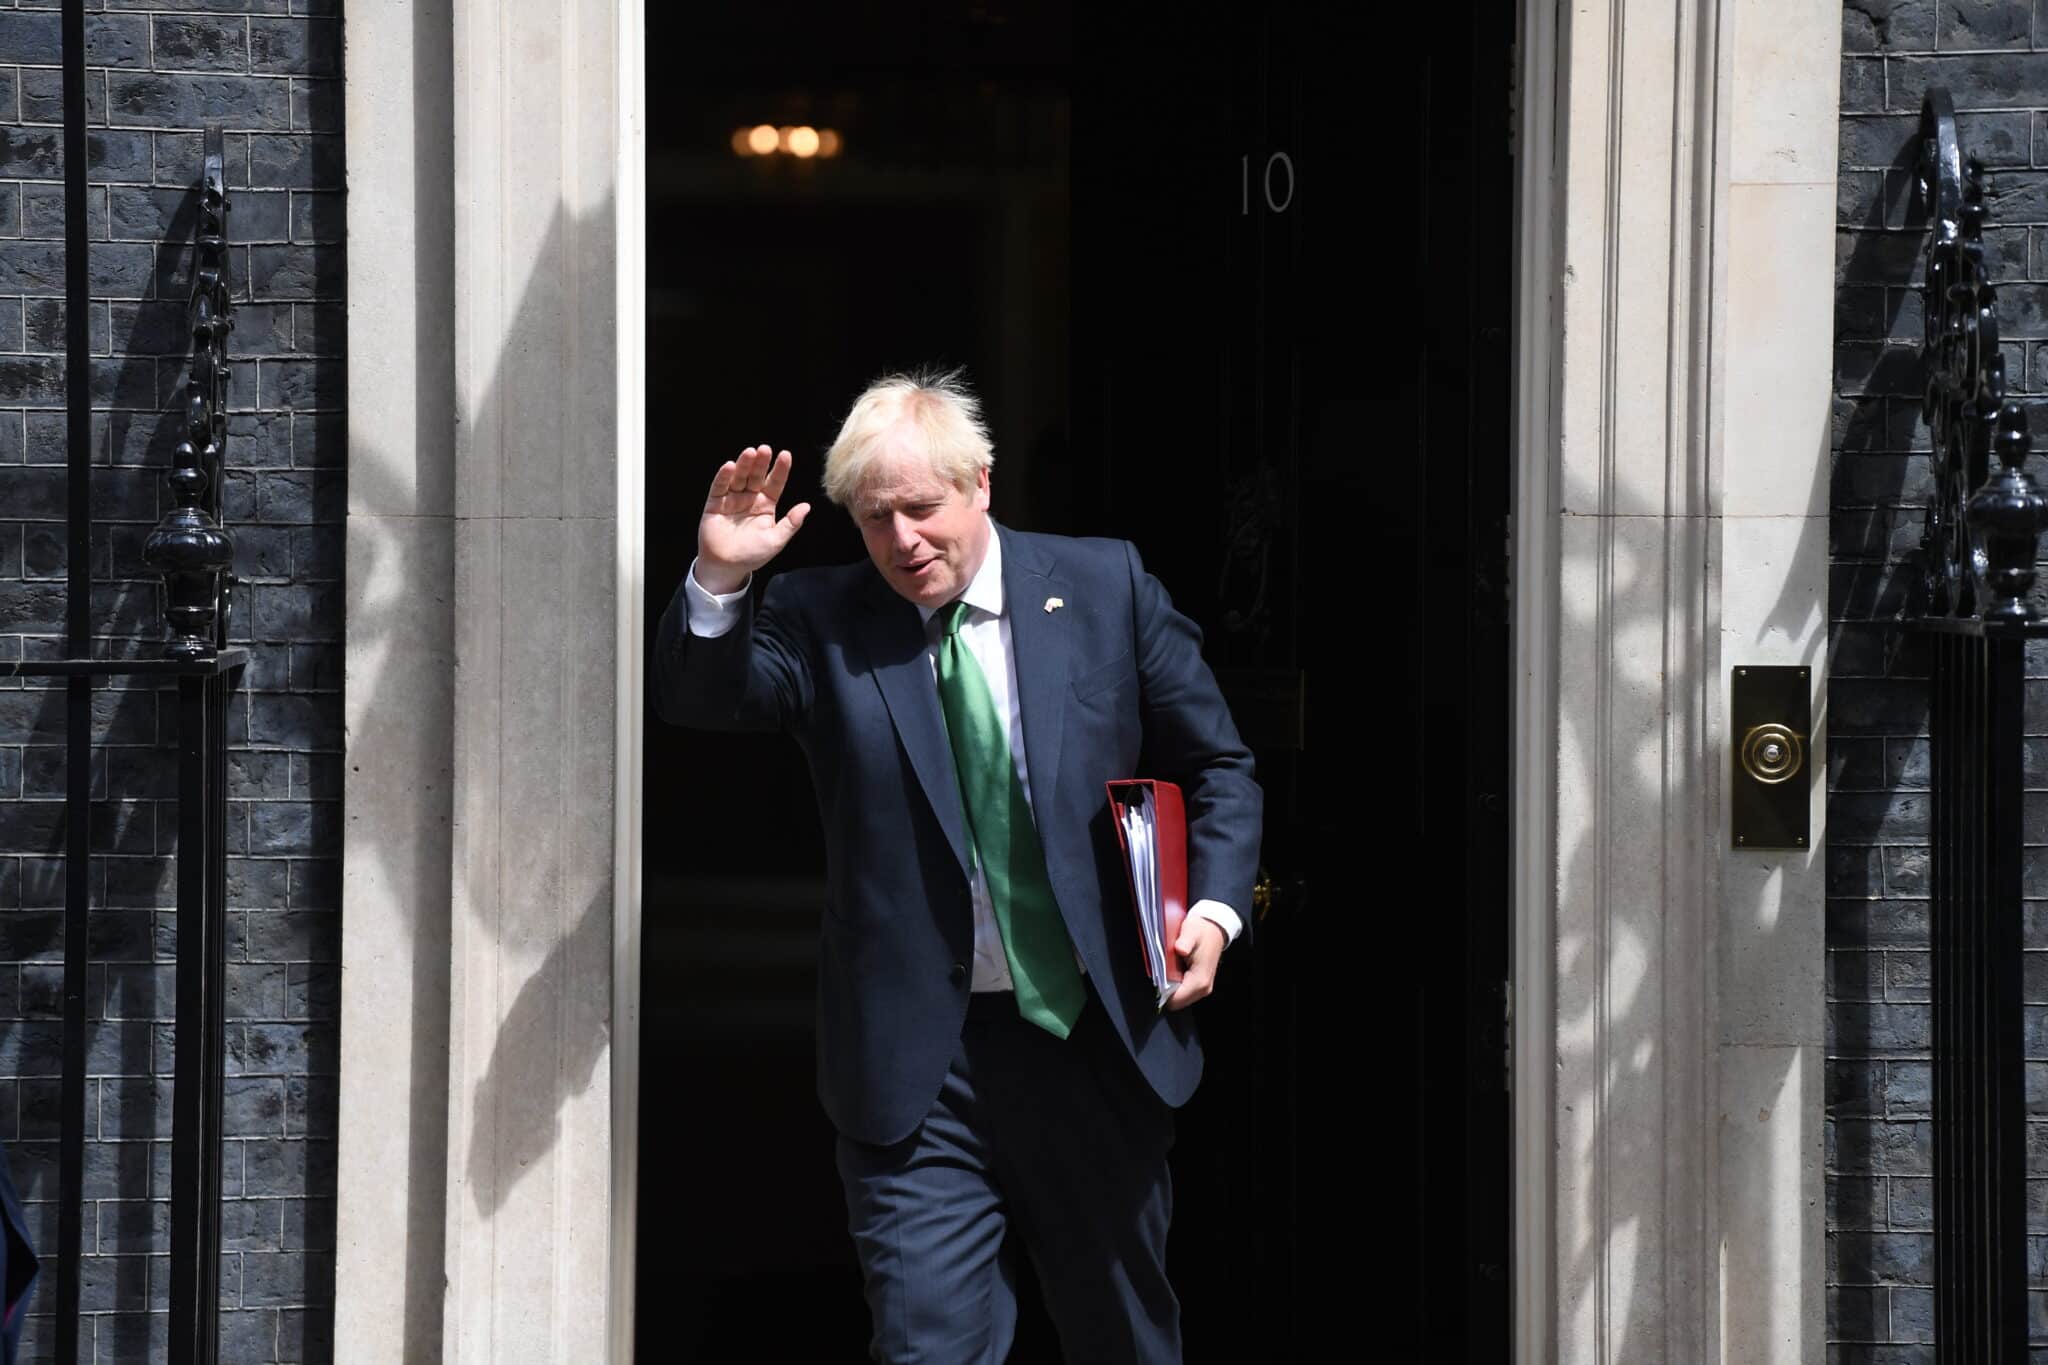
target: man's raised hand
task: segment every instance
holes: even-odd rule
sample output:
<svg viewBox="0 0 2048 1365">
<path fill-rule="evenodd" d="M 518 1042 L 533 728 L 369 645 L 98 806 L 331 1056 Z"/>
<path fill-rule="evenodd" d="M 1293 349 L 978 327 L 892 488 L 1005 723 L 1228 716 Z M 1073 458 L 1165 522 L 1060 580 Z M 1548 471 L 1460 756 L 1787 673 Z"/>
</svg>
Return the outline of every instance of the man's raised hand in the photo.
<svg viewBox="0 0 2048 1365">
<path fill-rule="evenodd" d="M 753 573 L 778 555 L 808 517 L 810 503 L 799 503 L 778 521 L 776 508 L 787 483 L 792 457 L 788 450 L 776 454 L 765 444 L 745 449 L 738 458 L 722 465 L 713 479 L 700 523 L 696 579 L 700 587 L 717 595 L 739 590 Z"/>
</svg>

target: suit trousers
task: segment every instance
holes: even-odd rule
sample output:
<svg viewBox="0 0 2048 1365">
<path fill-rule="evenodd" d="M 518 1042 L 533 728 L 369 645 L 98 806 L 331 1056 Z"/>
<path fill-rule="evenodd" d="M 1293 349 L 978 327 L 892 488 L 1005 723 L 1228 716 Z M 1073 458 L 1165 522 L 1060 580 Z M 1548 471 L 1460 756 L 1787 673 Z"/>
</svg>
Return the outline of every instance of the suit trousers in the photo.
<svg viewBox="0 0 2048 1365">
<path fill-rule="evenodd" d="M 1167 1365 L 1181 1361 L 1179 1304 L 1166 1278 L 1165 1257 L 1171 1198 L 1168 1158 L 1174 1117 L 1134 1064 L 1092 992 L 1070 1037 L 1063 1040 L 1022 1019 L 1009 992 L 973 995 L 958 1048 L 935 1102 L 913 1134 L 887 1147 L 838 1138 L 838 1160 L 873 1323 L 870 1357 L 894 1365 L 996 1365 L 1010 1353 L 1016 1319 L 1012 1256 L 1018 1243 L 1030 1255 L 1067 1362 Z"/>
</svg>

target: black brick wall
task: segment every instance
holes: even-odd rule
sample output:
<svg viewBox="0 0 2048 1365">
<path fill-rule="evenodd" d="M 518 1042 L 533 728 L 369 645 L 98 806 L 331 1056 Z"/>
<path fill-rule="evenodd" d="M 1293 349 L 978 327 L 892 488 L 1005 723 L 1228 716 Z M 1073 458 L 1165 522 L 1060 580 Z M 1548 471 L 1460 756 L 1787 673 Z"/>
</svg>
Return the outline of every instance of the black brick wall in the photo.
<svg viewBox="0 0 2048 1365">
<path fill-rule="evenodd" d="M 175 431 L 168 411 L 186 376 L 184 319 L 201 123 L 225 124 L 237 298 L 227 512 L 243 580 L 236 632 L 253 645 L 251 669 L 231 712 L 227 1123 L 222 1356 L 238 1363 L 331 1358 L 339 947 L 344 328 L 340 22 L 336 0 L 88 0 L 94 450 L 94 619 L 112 649 L 158 639 L 156 590 L 140 569 L 140 543 L 166 503 L 161 475 Z M 172 696 L 137 687 L 96 697 L 84 1298 L 88 1360 L 162 1359 L 167 1277 L 175 813 Z M 60 653 L 64 603 L 63 212 L 58 0 L 0 0 L 0 659 Z M 63 884 L 64 704 L 55 690 L 0 680 L 0 1126 L 44 1253 L 54 1256 Z M 31 1318 L 26 1359 L 47 1359 L 50 1322 Z M 44 1279 L 36 1306 L 51 1308 L 54 1278 Z"/>
<path fill-rule="evenodd" d="M 1930 479 L 1927 430 L 1919 420 L 1920 224 L 1908 220 L 1917 113 L 1925 88 L 1945 84 L 1954 95 L 1965 148 L 1992 168 L 1990 245 L 2011 389 L 2031 395 L 2048 386 L 2048 0 L 1849 0 L 1844 9 L 1831 544 L 1832 669 L 1829 687 L 1827 1218 L 1829 1360 L 1842 1365 L 1932 1363 L 1929 1010 L 1926 697 L 1924 656 L 1871 623 L 1893 615 L 1910 581 Z M 2048 849 L 2032 849 L 2028 869 L 2030 1113 L 2048 1118 L 2048 952 Z M 2035 1342 L 2048 1342 L 2048 1180 L 2031 1181 Z M 2048 734 L 2048 682 L 2030 683 L 2029 730 Z M 2048 740 L 2030 740 L 2028 788 L 2048 788 Z M 2048 790 L 2028 813 L 2029 843 L 2047 843 Z M 2032 407 L 2037 447 L 2048 447 L 2048 408 Z M 2048 679 L 2048 652 L 2034 653 L 2029 675 Z M 2034 1122 L 2030 1149 L 2048 1143 L 2048 1121 Z M 2048 1177 L 2048 1157 L 2031 1164 Z"/>
</svg>

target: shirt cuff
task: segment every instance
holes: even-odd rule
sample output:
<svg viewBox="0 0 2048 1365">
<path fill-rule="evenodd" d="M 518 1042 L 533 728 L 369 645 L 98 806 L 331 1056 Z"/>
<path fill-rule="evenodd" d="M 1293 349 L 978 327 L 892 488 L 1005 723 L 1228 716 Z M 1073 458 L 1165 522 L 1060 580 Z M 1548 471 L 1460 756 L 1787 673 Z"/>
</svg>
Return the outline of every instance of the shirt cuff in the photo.
<svg viewBox="0 0 2048 1365">
<path fill-rule="evenodd" d="M 686 580 L 685 595 L 689 630 L 692 635 L 705 638 L 716 638 L 730 631 L 738 622 L 742 608 L 741 604 L 751 586 L 751 577 L 736 590 L 725 594 L 713 594 L 699 584 L 694 574 L 695 562 L 694 558 Z"/>
<path fill-rule="evenodd" d="M 1243 927 L 1241 918 L 1232 908 L 1221 902 L 1205 899 L 1198 902 L 1189 909 L 1188 915 L 1206 919 L 1218 925 L 1226 933 L 1226 947 L 1235 942 Z"/>
</svg>

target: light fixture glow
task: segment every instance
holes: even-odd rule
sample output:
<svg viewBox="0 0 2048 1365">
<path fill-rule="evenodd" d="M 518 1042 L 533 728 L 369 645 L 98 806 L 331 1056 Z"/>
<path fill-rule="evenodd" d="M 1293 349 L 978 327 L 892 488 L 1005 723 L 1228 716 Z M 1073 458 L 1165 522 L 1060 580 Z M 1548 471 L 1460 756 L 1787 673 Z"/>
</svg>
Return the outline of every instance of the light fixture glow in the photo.
<svg viewBox="0 0 2048 1365">
<path fill-rule="evenodd" d="M 805 125 L 782 126 L 759 124 L 738 128 L 731 134 L 730 145 L 734 154 L 741 157 L 772 156 L 779 152 L 803 159 L 835 157 L 843 150 L 844 140 L 836 130 Z"/>
</svg>

